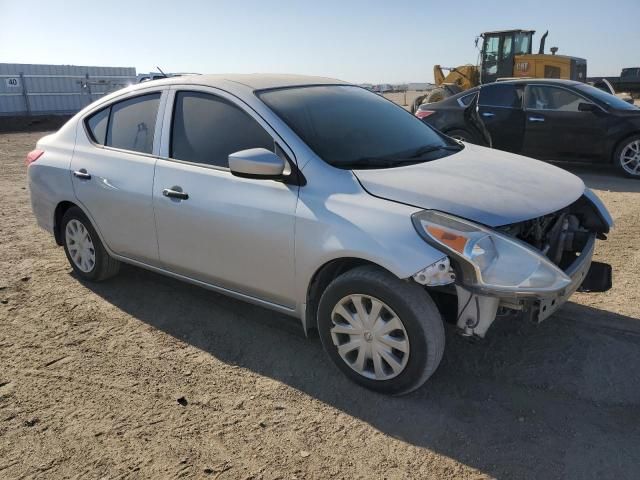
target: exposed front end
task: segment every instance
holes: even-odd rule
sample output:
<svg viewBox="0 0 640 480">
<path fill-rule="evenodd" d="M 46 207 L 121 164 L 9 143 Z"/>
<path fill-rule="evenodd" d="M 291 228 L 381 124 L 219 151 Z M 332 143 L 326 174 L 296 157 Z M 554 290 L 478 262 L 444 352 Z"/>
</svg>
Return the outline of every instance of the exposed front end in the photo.
<svg viewBox="0 0 640 480">
<path fill-rule="evenodd" d="M 606 208 L 593 192 L 587 189 L 579 199 L 565 208 L 543 216 L 494 228 L 489 228 L 439 212 L 423 211 L 413 219 L 417 230 L 427 241 L 448 255 L 447 261 L 440 264 L 438 269 L 426 269 L 413 278 L 424 285 L 448 289 L 451 294 L 454 288 L 458 301 L 456 324 L 464 335 L 484 337 L 497 315 L 518 312 L 539 323 L 553 314 L 578 289 L 595 292 L 608 290 L 611 286 L 611 269 L 609 265 L 592 262 L 596 239 L 606 239 L 606 235 L 613 226 L 613 222 Z"/>
</svg>

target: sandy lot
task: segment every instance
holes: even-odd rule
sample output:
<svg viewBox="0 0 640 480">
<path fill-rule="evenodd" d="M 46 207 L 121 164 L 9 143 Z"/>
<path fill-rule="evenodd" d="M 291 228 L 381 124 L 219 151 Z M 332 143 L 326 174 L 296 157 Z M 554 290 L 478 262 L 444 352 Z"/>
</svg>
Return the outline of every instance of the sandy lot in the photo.
<svg viewBox="0 0 640 480">
<path fill-rule="evenodd" d="M 125 266 L 118 277 L 100 285 L 84 284 L 73 275 L 63 253 L 50 236 L 36 227 L 30 211 L 23 159 L 41 133 L 0 134 L 0 188 L 3 193 L 0 226 L 0 478 L 198 478 L 243 479 L 364 478 L 475 479 L 492 478 L 637 479 L 640 462 L 640 296 L 638 288 L 640 225 L 640 182 L 624 179 L 605 169 L 572 168 L 608 203 L 618 225 L 610 240 L 599 244 L 597 258 L 614 264 L 614 288 L 605 294 L 579 294 L 553 317 L 539 326 L 507 320 L 497 322 L 486 341 L 472 344 L 448 330 L 444 363 L 425 387 L 407 397 L 389 398 L 371 393 L 348 382 L 326 359 L 317 337 L 306 339 L 295 321 L 143 270 Z"/>
</svg>

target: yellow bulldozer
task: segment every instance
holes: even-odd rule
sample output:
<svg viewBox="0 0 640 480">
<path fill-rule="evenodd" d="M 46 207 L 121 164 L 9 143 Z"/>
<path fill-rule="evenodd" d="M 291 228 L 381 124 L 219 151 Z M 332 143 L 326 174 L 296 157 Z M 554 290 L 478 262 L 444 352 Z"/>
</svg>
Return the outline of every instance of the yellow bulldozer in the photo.
<svg viewBox="0 0 640 480">
<path fill-rule="evenodd" d="M 435 102 L 478 85 L 509 78 L 555 78 L 575 80 L 585 82 L 587 77 L 586 72 L 586 60 L 581 58 L 561 55 L 556 55 L 557 47 L 550 48 L 551 54 L 544 54 L 545 43 L 548 32 L 542 35 L 537 55 L 532 53 L 533 30 L 507 30 L 482 33 L 476 40 L 476 47 L 480 39 L 483 40 L 479 58 L 479 65 L 466 65 L 455 67 L 434 66 L 434 80 L 436 87 L 414 101 L 411 111 L 415 111 L 420 104 Z"/>
</svg>

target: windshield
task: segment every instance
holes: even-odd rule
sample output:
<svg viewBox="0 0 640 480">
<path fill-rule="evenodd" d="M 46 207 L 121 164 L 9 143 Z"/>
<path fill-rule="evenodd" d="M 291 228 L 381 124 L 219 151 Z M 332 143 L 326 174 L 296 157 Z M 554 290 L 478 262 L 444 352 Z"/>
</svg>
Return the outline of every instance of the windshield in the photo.
<svg viewBox="0 0 640 480">
<path fill-rule="evenodd" d="M 626 102 L 618 97 L 590 85 L 579 85 L 575 87 L 581 91 L 602 102 L 612 108 L 620 110 L 640 110 L 638 107 Z"/>
<path fill-rule="evenodd" d="M 330 85 L 286 88 L 258 92 L 259 98 L 271 109 L 323 160 L 337 168 L 388 168 L 440 158 L 462 148 L 456 143 L 437 133 L 421 121 L 398 106 L 380 96 L 359 87 Z"/>
</svg>

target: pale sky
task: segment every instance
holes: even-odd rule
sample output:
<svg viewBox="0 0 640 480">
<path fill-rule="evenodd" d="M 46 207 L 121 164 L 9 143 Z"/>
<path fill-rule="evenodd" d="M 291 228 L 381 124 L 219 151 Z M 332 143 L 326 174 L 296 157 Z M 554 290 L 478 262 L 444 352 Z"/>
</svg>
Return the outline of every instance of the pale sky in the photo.
<svg viewBox="0 0 640 480">
<path fill-rule="evenodd" d="M 90 1 L 0 0 L 0 63 L 37 63 L 135 67 L 140 74 L 155 69 L 156 64 L 168 72 L 226 73 L 270 72 L 322 75 L 359 83 L 398 83 L 410 81 L 432 81 L 432 64 L 452 66 L 478 61 L 473 39 L 483 31 L 514 28 L 535 29 L 534 50 L 545 30 L 550 30 L 546 46 L 559 46 L 559 53 L 587 58 L 589 75 L 618 75 L 623 66 L 640 66 L 640 0 L 522 1 L 376 1 L 323 0 L 313 1 L 252 1 L 234 0 L 126 1 L 118 0 Z"/>
</svg>

